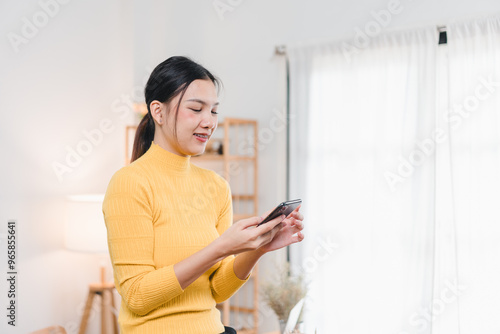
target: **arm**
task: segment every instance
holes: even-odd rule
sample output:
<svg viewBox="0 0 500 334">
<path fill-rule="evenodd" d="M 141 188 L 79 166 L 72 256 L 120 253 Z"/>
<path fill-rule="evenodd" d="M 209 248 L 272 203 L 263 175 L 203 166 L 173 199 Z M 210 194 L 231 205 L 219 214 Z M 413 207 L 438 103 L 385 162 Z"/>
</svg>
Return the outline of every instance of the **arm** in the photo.
<svg viewBox="0 0 500 334">
<path fill-rule="evenodd" d="M 150 202 L 153 197 L 147 181 L 129 171 L 123 173 L 123 170 L 116 173 L 110 181 L 103 204 L 103 212 L 108 234 L 108 245 L 113 268 L 116 286 L 127 306 L 133 312 L 140 315 L 145 315 L 162 304 L 181 294 L 183 290 L 175 274 L 173 265 L 157 268 L 153 260 L 154 244 L 153 215 Z"/>
<path fill-rule="evenodd" d="M 103 211 L 108 234 L 108 245 L 114 272 L 116 286 L 127 306 L 134 313 L 144 315 L 177 296 L 183 293 L 184 289 L 204 273 L 213 265 L 230 255 L 258 248 L 272 239 L 269 233 L 278 222 L 274 221 L 268 223 L 266 228 L 260 230 L 247 228 L 260 222 L 258 217 L 243 220 L 233 225 L 229 230 L 206 247 L 187 258 L 175 264 L 160 268 L 156 268 L 153 258 L 154 246 L 153 215 L 150 202 L 152 197 L 147 180 L 143 179 L 140 175 L 135 175 L 127 171 L 127 173 L 119 172 L 113 177 L 108 187 L 103 205 Z M 234 272 L 230 263 L 232 256 L 223 262 L 224 266 L 223 270 L 218 269 L 218 278 L 223 278 L 224 274 Z M 221 291 L 225 289 L 216 283 L 216 290 Z M 223 281 L 216 278 L 216 282 Z"/>
<path fill-rule="evenodd" d="M 261 255 L 258 251 L 246 251 L 241 253 L 236 257 L 230 256 L 223 260 L 220 266 L 212 275 L 210 279 L 211 281 L 212 293 L 217 304 L 229 298 L 247 281 L 253 268 L 257 262 Z M 226 231 L 230 228 L 234 229 L 238 226 L 231 226 L 233 218 L 232 213 L 232 198 L 229 185 L 225 181 L 225 204 L 220 213 L 217 225 L 218 234 L 223 236 Z M 256 225 L 262 220 L 258 217 L 254 217 L 253 221 Z M 235 225 L 240 224 L 238 221 Z M 224 238 L 218 238 L 223 240 Z"/>
<path fill-rule="evenodd" d="M 217 270 L 212 275 L 211 281 L 212 285 L 212 292 L 217 303 L 227 299 L 239 289 L 248 279 L 254 267 L 262 256 L 268 252 L 285 247 L 296 242 L 302 241 L 303 237 L 301 230 L 304 228 L 302 222 L 303 218 L 302 214 L 298 212 L 299 207 L 287 217 L 279 217 L 261 226 L 256 227 L 270 211 L 266 213 L 263 217 L 255 217 L 246 221 L 244 227 L 247 232 L 252 232 L 257 233 L 269 240 L 252 248 L 246 249 L 237 256 L 231 256 L 225 259 Z M 243 221 L 238 222 L 231 226 L 232 216 L 232 204 L 230 189 L 226 183 L 226 204 L 219 219 L 217 227 L 219 234 L 222 234 L 221 239 L 233 229 L 237 229 Z"/>
<path fill-rule="evenodd" d="M 253 250 L 271 241 L 273 235 L 273 228 L 278 224 L 277 220 L 271 221 L 269 225 L 262 229 L 252 229 L 251 227 L 259 223 L 262 219 L 259 217 L 254 217 L 242 220 L 232 225 L 232 198 L 229 183 L 214 173 L 215 177 L 214 181 L 218 186 L 219 191 L 218 194 L 222 200 L 219 202 L 223 203 L 218 216 L 216 227 L 219 237 L 206 247 L 198 252 L 174 265 L 174 269 L 181 286 L 184 289 L 219 261 L 222 261 L 219 266 L 210 277 L 212 292 L 217 302 L 227 299 L 243 285 L 248 278 L 250 272 L 243 276 L 239 276 L 235 275 L 234 267 L 235 259 L 234 254 L 242 253 L 249 250 Z"/>
<path fill-rule="evenodd" d="M 279 224 L 275 234 L 270 242 L 255 250 L 245 252 L 237 256 L 234 265 L 234 271 L 238 277 L 245 277 L 250 274 L 251 271 L 260 258 L 266 253 L 272 251 L 282 248 L 303 240 L 304 236 L 301 232 L 303 228 L 303 216 L 299 211 L 300 207 L 299 207 L 291 213 L 288 217 Z M 263 216 L 263 217 L 267 217 L 267 213 Z"/>
<path fill-rule="evenodd" d="M 224 259 L 219 267 L 212 275 L 210 278 L 212 293 L 216 302 L 219 303 L 227 299 L 235 293 L 249 278 L 249 274 L 242 276 L 236 276 L 234 269 L 235 258 L 233 254 Z M 231 191 L 228 182 L 223 183 L 224 189 L 224 204 L 219 215 L 216 227 L 219 235 L 223 235 L 228 230 L 232 223 L 233 217 Z M 221 245 L 223 249 L 226 246 Z M 218 238 L 223 240 L 223 238 Z"/>
<path fill-rule="evenodd" d="M 305 238 L 302 233 L 303 225 L 303 215 L 299 212 L 300 206 L 280 223 L 282 218 L 278 218 L 272 221 L 274 227 L 267 232 L 271 240 L 270 241 L 255 249 L 245 251 L 221 266 L 219 274 L 218 290 L 214 289 L 217 285 L 213 280 L 213 293 L 217 303 L 227 299 L 238 290 L 241 286 L 248 278 L 252 270 L 259 260 L 265 253 L 279 249 L 301 241 Z M 267 214 L 262 217 L 258 217 L 255 221 L 256 226 Z M 265 224 L 253 230 L 257 230 L 267 225 Z"/>
</svg>

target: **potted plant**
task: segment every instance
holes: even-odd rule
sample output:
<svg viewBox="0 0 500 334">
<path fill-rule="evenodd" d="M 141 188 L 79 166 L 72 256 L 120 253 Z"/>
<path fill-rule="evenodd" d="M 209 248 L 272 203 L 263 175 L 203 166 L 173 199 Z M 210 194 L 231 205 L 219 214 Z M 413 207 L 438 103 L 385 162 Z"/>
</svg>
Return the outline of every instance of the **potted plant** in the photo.
<svg viewBox="0 0 500 334">
<path fill-rule="evenodd" d="M 278 318 L 280 323 L 280 332 L 284 334 L 285 327 L 287 323 L 290 312 L 298 302 L 306 296 L 307 292 L 307 286 L 303 274 L 295 275 L 290 275 L 289 264 L 287 263 L 280 272 L 278 279 L 268 282 L 263 283 L 261 292 L 263 299 L 272 310 L 274 311 Z"/>
</svg>

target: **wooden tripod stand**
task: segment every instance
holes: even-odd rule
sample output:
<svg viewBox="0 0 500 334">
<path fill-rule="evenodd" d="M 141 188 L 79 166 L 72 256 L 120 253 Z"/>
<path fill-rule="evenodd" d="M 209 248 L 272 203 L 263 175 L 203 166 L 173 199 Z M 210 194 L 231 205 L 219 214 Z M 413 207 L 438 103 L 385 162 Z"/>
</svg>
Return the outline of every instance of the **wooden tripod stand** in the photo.
<svg viewBox="0 0 500 334">
<path fill-rule="evenodd" d="M 79 334 L 85 334 L 87 326 L 88 320 L 93 303 L 94 297 L 98 294 L 101 298 L 101 334 L 106 334 L 106 313 L 111 314 L 112 326 L 113 330 L 113 334 L 118 334 L 118 327 L 117 318 L 112 309 L 115 305 L 113 291 L 115 287 L 113 283 L 109 282 L 105 282 L 105 268 L 101 267 L 101 283 L 93 283 L 89 285 L 89 292 L 84 311 L 80 325 Z M 109 301 L 110 302 L 106 303 L 106 295 L 109 295 Z"/>
</svg>

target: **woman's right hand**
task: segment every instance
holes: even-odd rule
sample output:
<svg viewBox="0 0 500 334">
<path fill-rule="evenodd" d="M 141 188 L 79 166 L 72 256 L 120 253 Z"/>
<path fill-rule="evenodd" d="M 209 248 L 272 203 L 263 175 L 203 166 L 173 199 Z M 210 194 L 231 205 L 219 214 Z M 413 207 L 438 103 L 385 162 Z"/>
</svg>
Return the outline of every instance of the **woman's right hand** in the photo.
<svg viewBox="0 0 500 334">
<path fill-rule="evenodd" d="M 235 223 L 230 227 L 220 236 L 219 240 L 226 251 L 226 256 L 238 254 L 243 252 L 256 250 L 272 241 L 277 232 L 281 229 L 281 221 L 285 218 L 284 214 L 258 227 L 257 226 L 263 219 L 263 217 L 253 217 L 241 220 Z"/>
</svg>

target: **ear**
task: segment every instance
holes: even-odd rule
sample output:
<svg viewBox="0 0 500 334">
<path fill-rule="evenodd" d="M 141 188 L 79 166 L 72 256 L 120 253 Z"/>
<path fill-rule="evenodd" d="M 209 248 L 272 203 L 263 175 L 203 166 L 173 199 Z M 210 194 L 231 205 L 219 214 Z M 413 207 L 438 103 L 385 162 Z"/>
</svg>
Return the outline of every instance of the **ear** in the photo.
<svg viewBox="0 0 500 334">
<path fill-rule="evenodd" d="M 165 105 L 162 103 L 156 100 L 155 100 L 150 103 L 150 105 L 151 115 L 157 124 L 162 125 L 165 123 L 166 118 Z"/>
</svg>

